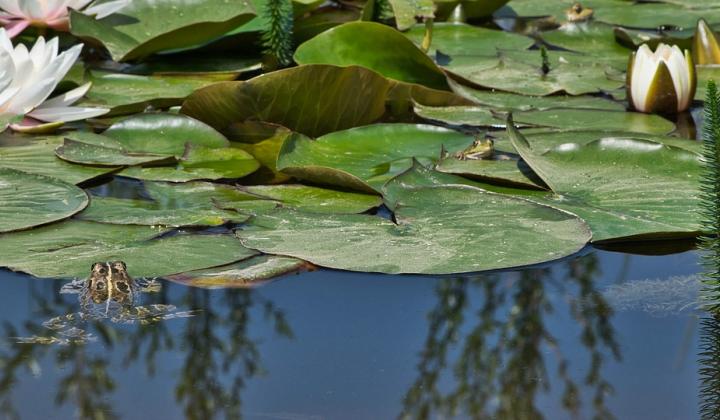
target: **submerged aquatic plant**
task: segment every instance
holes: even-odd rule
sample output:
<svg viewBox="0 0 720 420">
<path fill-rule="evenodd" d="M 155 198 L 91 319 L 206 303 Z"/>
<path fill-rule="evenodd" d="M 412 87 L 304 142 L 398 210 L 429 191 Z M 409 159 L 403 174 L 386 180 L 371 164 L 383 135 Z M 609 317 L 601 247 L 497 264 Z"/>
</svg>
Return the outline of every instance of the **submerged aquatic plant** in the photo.
<svg viewBox="0 0 720 420">
<path fill-rule="evenodd" d="M 293 47 L 293 41 L 292 37 L 294 16 L 292 2 L 289 0 L 269 0 L 266 5 L 264 12 L 266 18 L 268 22 L 268 28 L 263 35 L 263 45 L 265 48 L 265 53 L 274 58 L 280 66 L 287 66 L 292 63 Z"/>
<path fill-rule="evenodd" d="M 672 113 L 686 111 L 692 102 L 696 88 L 696 73 L 693 61 L 688 51 L 683 52 L 676 46 L 660 44 L 654 52 L 644 43 L 630 58 L 627 74 L 627 88 L 628 100 L 637 111 L 649 113 Z"/>
<path fill-rule="evenodd" d="M 80 11 L 84 14 L 100 19 L 116 12 L 131 3 L 131 0 L 116 0 L 99 3 L 93 0 L 0 0 L 0 22 L 6 29 L 10 37 L 14 37 L 29 26 L 46 27 L 61 31 L 69 31 L 69 14 L 71 9 Z"/>
<path fill-rule="evenodd" d="M 78 58 L 82 49 L 82 44 L 77 45 L 62 53 L 58 53 L 58 37 L 46 42 L 43 37 L 39 37 L 29 52 L 23 43 L 14 47 L 5 29 L 0 28 L 0 118 L 3 122 L 0 129 L 5 129 L 10 119 L 19 116 L 25 116 L 41 122 L 69 122 L 97 116 L 107 113 L 108 109 L 74 107 L 70 106 L 84 96 L 90 87 L 89 83 L 51 99 L 47 99 Z"/>
</svg>

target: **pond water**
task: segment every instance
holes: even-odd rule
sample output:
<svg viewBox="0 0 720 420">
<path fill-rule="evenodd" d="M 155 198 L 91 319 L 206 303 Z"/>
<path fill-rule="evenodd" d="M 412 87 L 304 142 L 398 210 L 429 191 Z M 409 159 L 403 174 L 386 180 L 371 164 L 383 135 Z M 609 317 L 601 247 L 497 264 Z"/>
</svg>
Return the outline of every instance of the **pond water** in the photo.
<svg viewBox="0 0 720 420">
<path fill-rule="evenodd" d="M 402 418 L 569 418 L 674 419 L 695 419 L 705 403 L 713 413 L 713 401 L 699 396 L 702 388 L 715 397 L 718 391 L 701 387 L 699 355 L 704 347 L 720 341 L 720 334 L 697 308 L 698 252 L 693 250 L 659 256 L 641 255 L 588 248 L 581 256 L 537 267 L 465 277 L 391 276 L 322 270 L 285 276 L 256 289 L 203 290 L 163 281 L 160 292 L 144 295 L 144 304 L 165 303 L 176 305 L 178 311 L 198 310 L 194 315 L 144 325 L 115 323 L 105 320 L 85 327 L 96 339 L 79 345 L 18 344 L 16 338 L 50 333 L 41 323 L 52 317 L 78 311 L 77 295 L 59 294 L 63 281 L 43 280 L 0 270 L 4 291 L 0 303 L 5 335 L 0 353 L 0 409 L 24 418 L 118 417 L 123 418 L 375 419 Z"/>
</svg>

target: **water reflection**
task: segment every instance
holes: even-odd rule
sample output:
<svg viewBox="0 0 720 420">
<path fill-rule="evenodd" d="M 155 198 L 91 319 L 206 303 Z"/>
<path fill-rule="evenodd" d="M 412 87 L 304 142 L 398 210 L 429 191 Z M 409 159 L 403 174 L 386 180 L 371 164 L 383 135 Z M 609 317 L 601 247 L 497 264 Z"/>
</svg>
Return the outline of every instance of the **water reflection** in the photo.
<svg viewBox="0 0 720 420">
<path fill-rule="evenodd" d="M 62 375 L 56 388 L 55 402 L 58 406 L 71 405 L 79 418 L 98 419 L 110 419 L 118 417 L 111 398 L 116 390 L 115 375 L 136 364 L 144 364 L 148 377 L 156 376 L 158 360 L 168 360 L 173 352 L 184 354 L 174 388 L 175 399 L 188 419 L 240 418 L 242 404 L 240 396 L 247 380 L 261 372 L 261 358 L 255 341 L 249 337 L 248 328 L 251 322 L 251 310 L 260 308 L 274 328 L 275 333 L 282 337 L 292 338 L 293 334 L 283 312 L 270 301 L 245 289 L 224 290 L 220 297 L 210 301 L 210 291 L 189 288 L 172 303 L 181 308 L 200 309 L 177 325 L 182 329 L 169 330 L 171 321 L 125 325 L 116 325 L 104 319 L 91 319 L 82 327 L 89 333 L 98 337 L 101 347 L 71 341 L 66 345 L 49 345 L 44 342 L 26 343 L 10 342 L 5 350 L 0 353 L 0 409 L 6 418 L 20 418 L 13 404 L 13 387 L 23 375 L 41 376 L 41 359 L 51 360 Z M 46 328 L 40 320 L 63 316 L 77 311 L 77 303 L 60 297 L 61 282 L 32 283 L 31 303 L 35 309 L 33 316 L 23 321 L 21 329 L 8 322 L 4 323 L 6 338 L 46 334 Z M 165 304 L 169 298 L 162 290 L 154 299 L 156 304 Z"/>
<path fill-rule="evenodd" d="M 542 412 L 538 406 L 539 394 L 549 391 L 551 384 L 562 386 L 561 405 L 571 415 L 577 416 L 583 403 L 578 382 L 569 372 L 569 363 L 560 344 L 546 324 L 546 316 L 555 311 L 546 291 L 548 287 L 577 288 L 568 302 L 571 317 L 581 328 L 580 340 L 590 357 L 581 384 L 592 390 L 591 405 L 596 418 L 612 417 L 606 405 L 606 397 L 613 389 L 603 375 L 603 365 L 607 356 L 619 360 L 620 353 L 611 322 L 612 310 L 594 284 L 595 276 L 599 275 L 597 256 L 593 254 L 566 263 L 557 277 L 549 268 L 521 271 L 514 280 L 498 275 L 472 279 L 450 279 L 440 282 L 436 290 L 437 303 L 428 316 L 428 333 L 418 366 L 417 378 L 405 396 L 401 418 L 431 418 L 461 415 L 473 418 L 543 418 Z M 548 358 L 553 358 L 554 372 L 548 372 Z M 450 375 L 452 386 L 442 385 Z M 472 296 L 479 297 L 479 302 L 473 302 Z"/>
</svg>

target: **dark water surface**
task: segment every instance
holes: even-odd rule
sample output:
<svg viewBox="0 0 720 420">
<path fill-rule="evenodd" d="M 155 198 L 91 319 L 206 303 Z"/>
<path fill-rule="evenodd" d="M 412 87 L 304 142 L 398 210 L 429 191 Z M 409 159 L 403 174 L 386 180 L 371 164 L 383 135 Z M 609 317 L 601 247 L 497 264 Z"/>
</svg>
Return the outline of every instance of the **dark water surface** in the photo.
<svg viewBox="0 0 720 420">
<path fill-rule="evenodd" d="M 456 418 L 589 418 L 611 414 L 620 419 L 694 419 L 701 405 L 698 356 L 701 340 L 714 341 L 713 323 L 701 327 L 702 312 L 696 309 L 698 252 L 692 251 L 663 256 L 642 256 L 589 249 L 583 256 L 536 268 L 465 277 L 384 276 L 323 270 L 287 276 L 257 289 L 199 290 L 164 281 L 162 292 L 145 296 L 145 303 L 170 303 L 182 310 L 200 309 L 195 317 L 172 319 L 146 325 L 99 322 L 89 328 L 97 340 L 83 345 L 16 344 L 12 337 L 49 334 L 41 323 L 51 317 L 78 311 L 77 295 L 59 294 L 62 281 L 40 280 L 0 270 L 3 287 L 0 308 L 5 325 L 3 345 L 0 351 L 0 409 L 24 418 L 171 418 L 328 419 Z"/>
</svg>

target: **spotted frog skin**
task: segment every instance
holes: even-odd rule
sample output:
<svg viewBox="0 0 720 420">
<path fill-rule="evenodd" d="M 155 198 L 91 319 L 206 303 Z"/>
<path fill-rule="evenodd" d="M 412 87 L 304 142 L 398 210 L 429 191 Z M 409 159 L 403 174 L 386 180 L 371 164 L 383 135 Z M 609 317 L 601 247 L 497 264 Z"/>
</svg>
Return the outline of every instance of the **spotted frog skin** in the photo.
<svg viewBox="0 0 720 420">
<path fill-rule="evenodd" d="M 494 141 L 490 138 L 476 138 L 470 146 L 464 150 L 456 154 L 456 158 L 460 160 L 478 160 L 491 158 L 494 154 Z"/>
<path fill-rule="evenodd" d="M 128 273 L 126 264 L 121 261 L 113 261 L 109 262 L 97 262 L 92 265 L 90 275 L 85 282 L 85 285 L 82 291 L 81 300 L 90 301 L 96 304 L 100 304 L 110 301 L 116 302 L 120 304 L 132 304 L 134 301 L 135 291 L 137 288 L 135 281 Z"/>
<path fill-rule="evenodd" d="M 573 23 L 585 22 L 590 20 L 593 16 L 594 10 L 590 8 L 584 7 L 578 2 L 573 4 L 570 8 L 566 9 L 565 12 L 568 22 Z"/>
</svg>

